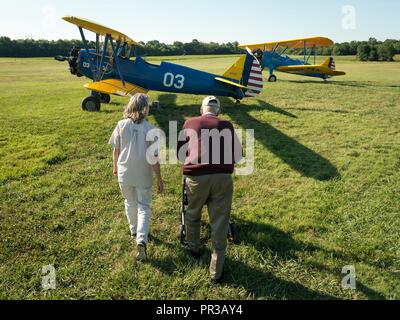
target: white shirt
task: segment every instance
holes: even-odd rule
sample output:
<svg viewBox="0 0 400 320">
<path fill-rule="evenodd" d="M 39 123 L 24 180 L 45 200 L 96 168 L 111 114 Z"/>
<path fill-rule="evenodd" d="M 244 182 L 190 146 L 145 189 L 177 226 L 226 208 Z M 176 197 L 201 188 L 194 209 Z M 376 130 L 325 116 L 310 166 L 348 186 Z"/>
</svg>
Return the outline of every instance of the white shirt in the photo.
<svg viewBox="0 0 400 320">
<path fill-rule="evenodd" d="M 147 134 L 156 128 L 145 120 L 141 124 L 136 124 L 130 119 L 128 119 L 119 121 L 109 141 L 114 149 L 120 149 L 120 155 L 118 161 L 118 179 L 119 183 L 136 187 L 147 188 L 152 187 L 153 183 L 153 172 L 152 167 L 147 158 L 146 154 L 148 149 L 154 142 L 150 142 L 146 141 Z M 158 157 L 158 151 L 153 155 Z"/>
</svg>

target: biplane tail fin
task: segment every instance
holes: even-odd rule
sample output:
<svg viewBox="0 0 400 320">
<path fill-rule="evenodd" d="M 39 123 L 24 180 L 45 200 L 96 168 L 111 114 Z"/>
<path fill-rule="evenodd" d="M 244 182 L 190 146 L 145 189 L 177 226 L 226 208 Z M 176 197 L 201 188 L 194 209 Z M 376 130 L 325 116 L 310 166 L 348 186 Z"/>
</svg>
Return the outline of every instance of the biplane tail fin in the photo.
<svg viewBox="0 0 400 320">
<path fill-rule="evenodd" d="M 333 57 L 330 57 L 326 59 L 322 65 L 326 67 L 327 67 L 332 70 L 336 70 L 336 66 L 335 61 Z"/>
<path fill-rule="evenodd" d="M 261 65 L 259 61 L 247 47 L 246 62 L 242 77 L 243 84 L 247 86 L 250 90 L 246 91 L 245 94 L 246 97 L 253 97 L 257 96 L 262 93 L 263 87 L 263 82 L 262 69 Z"/>
<path fill-rule="evenodd" d="M 239 58 L 223 75 L 225 77 L 236 81 L 240 83 L 244 90 L 246 97 L 254 97 L 258 95 L 262 92 L 263 88 L 263 84 L 262 69 L 260 64 L 258 60 L 248 48 L 246 55 Z"/>
</svg>

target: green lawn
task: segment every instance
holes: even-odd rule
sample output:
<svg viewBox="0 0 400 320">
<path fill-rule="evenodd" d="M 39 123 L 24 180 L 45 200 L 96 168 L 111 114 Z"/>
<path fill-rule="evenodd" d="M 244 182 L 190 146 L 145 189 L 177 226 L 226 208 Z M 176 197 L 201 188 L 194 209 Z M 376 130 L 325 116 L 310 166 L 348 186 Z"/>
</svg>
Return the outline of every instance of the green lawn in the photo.
<svg viewBox="0 0 400 320">
<path fill-rule="evenodd" d="M 241 106 L 223 98 L 224 118 L 232 120 L 237 128 L 255 129 L 256 147 L 256 169 L 254 175 L 235 178 L 234 216 L 241 233 L 241 244 L 229 247 L 225 283 L 218 287 L 208 282 L 208 253 L 198 265 L 181 250 L 178 237 L 181 168 L 177 165 L 167 165 L 162 169 L 166 184 L 166 194 L 154 198 L 149 263 L 139 264 L 134 261 L 135 246 L 130 238 L 118 185 L 112 175 L 111 151 L 107 141 L 117 121 L 121 119 L 124 99 L 116 98 L 99 113 L 84 113 L 80 108 L 80 101 L 89 94 L 82 86 L 86 80 L 69 76 L 67 65 L 48 59 L 0 59 L 0 299 L 326 299 L 400 299 L 400 63 L 360 63 L 353 57 L 337 58 L 337 69 L 346 71 L 349 75 L 327 82 L 278 73 L 278 83 L 267 83 L 260 99 L 244 101 Z M 197 114 L 202 97 L 151 92 L 151 97 L 160 101 L 164 109 L 153 111 L 150 121 L 166 129 L 170 119 L 180 121 Z M 168 57 L 178 63 L 220 74 L 233 63 L 235 57 Z M 41 267 L 53 263 L 57 272 L 57 290 L 41 291 Z M 351 291 L 341 289 L 342 267 L 354 265 L 357 273 L 357 290 Z M 202 234 L 206 248 L 210 248 L 208 227 L 203 227 Z"/>
</svg>

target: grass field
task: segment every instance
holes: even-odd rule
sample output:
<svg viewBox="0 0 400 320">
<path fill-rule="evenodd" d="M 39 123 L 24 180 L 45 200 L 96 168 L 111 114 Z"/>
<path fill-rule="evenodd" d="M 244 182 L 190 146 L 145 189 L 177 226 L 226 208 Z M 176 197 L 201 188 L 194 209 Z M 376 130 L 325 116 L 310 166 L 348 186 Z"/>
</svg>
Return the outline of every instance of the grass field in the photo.
<svg viewBox="0 0 400 320">
<path fill-rule="evenodd" d="M 336 60 L 337 68 L 347 71 L 349 75 L 327 82 L 281 74 L 277 83 L 267 84 L 259 99 L 245 101 L 239 106 L 224 98 L 224 118 L 234 121 L 236 128 L 254 129 L 256 141 L 256 169 L 254 175 L 235 178 L 234 217 L 240 229 L 241 243 L 229 247 L 224 285 L 214 286 L 208 282 L 208 253 L 198 264 L 181 251 L 178 238 L 181 168 L 177 165 L 167 165 L 162 169 L 166 184 L 166 194 L 154 198 L 149 263 L 139 264 L 134 261 L 135 248 L 130 238 L 117 183 L 112 175 L 111 151 L 107 141 L 123 110 L 124 99 L 116 98 L 99 113 L 84 113 L 80 108 L 80 101 L 89 94 L 82 86 L 86 80 L 69 76 L 66 65 L 47 59 L 0 59 L 0 299 L 400 299 L 400 63 L 359 63 L 353 57 Z M 164 110 L 153 110 L 150 122 L 167 129 L 169 120 L 177 120 L 182 124 L 185 118 L 197 115 L 202 97 L 151 92 L 151 97 L 161 101 Z M 178 63 L 221 74 L 236 57 L 175 57 Z M 43 291 L 41 287 L 41 267 L 53 263 L 57 272 L 57 290 Z M 357 291 L 342 290 L 342 267 L 354 265 L 357 273 Z M 204 226 L 202 236 L 209 253 L 209 230 Z"/>
</svg>

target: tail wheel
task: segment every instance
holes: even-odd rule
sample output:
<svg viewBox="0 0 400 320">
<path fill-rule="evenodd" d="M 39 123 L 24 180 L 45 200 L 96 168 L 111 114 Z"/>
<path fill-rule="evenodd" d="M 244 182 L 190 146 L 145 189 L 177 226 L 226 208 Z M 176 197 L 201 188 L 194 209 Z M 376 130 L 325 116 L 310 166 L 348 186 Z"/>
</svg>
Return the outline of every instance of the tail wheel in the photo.
<svg viewBox="0 0 400 320">
<path fill-rule="evenodd" d="M 100 111 L 101 105 L 99 98 L 92 96 L 85 98 L 82 102 L 82 110 L 85 111 L 92 112 L 96 112 Z"/>
<path fill-rule="evenodd" d="M 277 80 L 276 74 L 275 76 L 274 74 L 270 76 L 268 80 L 270 82 L 276 82 Z"/>
<path fill-rule="evenodd" d="M 186 231 L 184 225 L 180 225 L 179 230 L 180 242 L 182 245 L 186 245 Z"/>
</svg>

